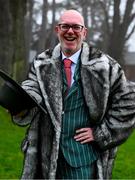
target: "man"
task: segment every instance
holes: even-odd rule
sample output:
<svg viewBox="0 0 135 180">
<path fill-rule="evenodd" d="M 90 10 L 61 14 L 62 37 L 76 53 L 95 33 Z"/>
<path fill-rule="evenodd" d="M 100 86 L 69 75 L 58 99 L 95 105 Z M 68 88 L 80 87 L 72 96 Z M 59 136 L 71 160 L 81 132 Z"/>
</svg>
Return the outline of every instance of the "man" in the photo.
<svg viewBox="0 0 135 180">
<path fill-rule="evenodd" d="M 84 20 L 80 13 L 74 10 L 67 10 L 61 16 L 58 24 L 55 29 L 60 43 L 52 50 L 48 50 L 37 56 L 33 63 L 27 80 L 22 83 L 22 87 L 39 103 L 47 110 L 47 114 L 39 111 L 37 107 L 33 108 L 28 112 L 14 117 L 14 121 L 20 125 L 30 124 L 29 130 L 22 146 L 25 153 L 24 167 L 22 177 L 24 179 L 42 178 L 43 179 L 91 179 L 95 178 L 102 179 L 107 179 L 111 178 L 113 162 L 117 151 L 117 146 L 126 140 L 133 130 L 135 122 L 135 92 L 133 84 L 127 81 L 123 71 L 118 63 L 107 55 L 83 42 L 85 41 L 87 30 L 84 24 Z"/>
</svg>

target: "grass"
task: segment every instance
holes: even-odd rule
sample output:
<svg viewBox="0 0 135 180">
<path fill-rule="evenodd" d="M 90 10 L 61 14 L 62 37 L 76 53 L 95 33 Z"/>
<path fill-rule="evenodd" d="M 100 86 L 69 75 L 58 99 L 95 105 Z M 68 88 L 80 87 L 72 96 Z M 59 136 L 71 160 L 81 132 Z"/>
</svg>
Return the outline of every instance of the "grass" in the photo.
<svg viewBox="0 0 135 180">
<path fill-rule="evenodd" d="M 22 128 L 12 123 L 10 115 L 2 108 L 0 108 L 0 179 L 19 179 L 21 173 L 23 161 L 23 154 L 21 153 L 20 146 L 21 142 L 24 137 L 26 128 Z M 135 133 L 134 132 L 130 138 L 129 138 L 127 142 L 120 146 L 119 149 L 115 162 L 115 165 L 113 171 L 113 179 L 135 179 L 135 140 L 134 142 L 135 137 Z"/>
<path fill-rule="evenodd" d="M 135 179 L 135 131 L 129 138 L 126 142 L 119 147 L 118 152 L 114 166 L 113 173 L 113 178 L 116 179 Z"/>
<path fill-rule="evenodd" d="M 0 179 L 19 179 L 21 172 L 23 159 L 23 155 L 20 150 L 20 143 L 22 140 L 24 136 L 25 132 L 25 128 L 21 128 L 14 124 L 13 123 L 11 120 L 10 114 L 7 113 L 4 109 L 0 108 Z"/>
</svg>

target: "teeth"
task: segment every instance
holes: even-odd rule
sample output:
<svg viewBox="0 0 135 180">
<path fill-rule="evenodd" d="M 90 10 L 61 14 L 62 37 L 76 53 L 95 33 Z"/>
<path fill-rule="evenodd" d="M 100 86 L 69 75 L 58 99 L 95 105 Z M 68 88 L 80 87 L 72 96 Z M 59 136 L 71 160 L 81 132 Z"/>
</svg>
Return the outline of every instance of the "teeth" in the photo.
<svg viewBox="0 0 135 180">
<path fill-rule="evenodd" d="M 65 39 L 69 41 L 72 41 L 76 39 L 72 37 L 71 37 L 66 37 Z"/>
</svg>

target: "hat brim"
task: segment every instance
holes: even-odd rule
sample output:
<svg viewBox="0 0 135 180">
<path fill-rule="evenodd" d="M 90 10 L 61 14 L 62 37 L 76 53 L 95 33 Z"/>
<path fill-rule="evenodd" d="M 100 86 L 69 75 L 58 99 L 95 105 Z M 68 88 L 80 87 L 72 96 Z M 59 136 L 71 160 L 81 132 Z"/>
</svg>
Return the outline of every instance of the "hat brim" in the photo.
<svg viewBox="0 0 135 180">
<path fill-rule="evenodd" d="M 15 115 L 23 110 L 28 109 L 30 109 L 36 106 L 42 111 L 46 113 L 47 113 L 45 109 L 39 104 L 37 103 L 35 99 L 28 94 L 21 86 L 4 72 L 1 69 L 0 71 L 0 77 L 4 80 L 4 84 L 0 87 L 0 105 L 9 110 L 12 115 Z"/>
</svg>

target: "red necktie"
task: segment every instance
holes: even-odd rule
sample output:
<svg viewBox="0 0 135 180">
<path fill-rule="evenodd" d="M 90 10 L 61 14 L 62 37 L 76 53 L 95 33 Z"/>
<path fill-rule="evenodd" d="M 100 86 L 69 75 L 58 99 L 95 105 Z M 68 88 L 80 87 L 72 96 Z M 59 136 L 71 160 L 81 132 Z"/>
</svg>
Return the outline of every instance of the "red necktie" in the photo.
<svg viewBox="0 0 135 180">
<path fill-rule="evenodd" d="M 68 86 L 69 89 L 71 85 L 71 67 L 72 61 L 69 59 L 65 59 L 64 62 L 64 67 L 66 75 Z"/>
</svg>

